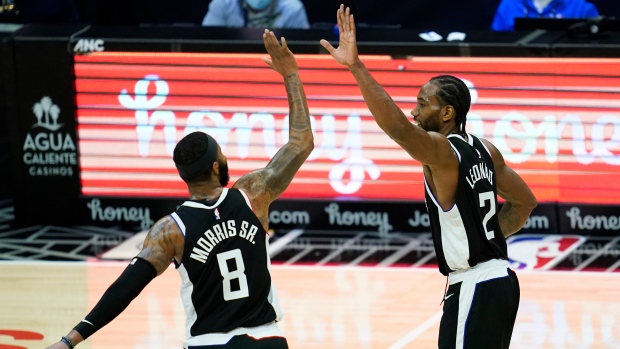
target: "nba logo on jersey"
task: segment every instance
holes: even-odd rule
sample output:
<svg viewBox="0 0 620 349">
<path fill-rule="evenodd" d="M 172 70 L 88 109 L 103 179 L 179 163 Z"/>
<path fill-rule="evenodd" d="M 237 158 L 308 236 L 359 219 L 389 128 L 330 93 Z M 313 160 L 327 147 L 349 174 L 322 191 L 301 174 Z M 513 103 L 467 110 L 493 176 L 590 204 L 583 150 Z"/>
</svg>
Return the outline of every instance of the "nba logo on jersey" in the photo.
<svg viewBox="0 0 620 349">
<path fill-rule="evenodd" d="M 220 220 L 218 219 L 220 219 L 220 214 L 218 208 L 215 208 L 214 212 L 216 219 Z"/>
<path fill-rule="evenodd" d="M 558 264 L 569 254 L 577 248 L 586 240 L 585 237 L 576 235 L 543 235 L 530 234 L 526 235 L 511 236 L 507 239 L 509 260 L 513 269 L 531 270 L 535 269 L 542 270 L 549 270 Z"/>
</svg>

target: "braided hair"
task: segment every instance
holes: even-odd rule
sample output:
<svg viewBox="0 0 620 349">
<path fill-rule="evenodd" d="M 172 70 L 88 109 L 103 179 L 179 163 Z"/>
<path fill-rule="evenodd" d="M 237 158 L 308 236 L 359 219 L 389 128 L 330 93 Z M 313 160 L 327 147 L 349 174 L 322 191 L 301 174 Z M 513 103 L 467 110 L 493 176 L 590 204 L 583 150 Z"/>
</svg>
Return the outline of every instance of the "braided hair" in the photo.
<svg viewBox="0 0 620 349">
<path fill-rule="evenodd" d="M 454 109 L 456 114 L 455 119 L 456 123 L 459 127 L 459 133 L 465 134 L 466 118 L 471 105 L 471 97 L 468 86 L 459 78 L 449 75 L 441 75 L 433 78 L 429 81 L 434 83 L 439 88 L 435 96 L 445 105 L 451 105 Z"/>
</svg>

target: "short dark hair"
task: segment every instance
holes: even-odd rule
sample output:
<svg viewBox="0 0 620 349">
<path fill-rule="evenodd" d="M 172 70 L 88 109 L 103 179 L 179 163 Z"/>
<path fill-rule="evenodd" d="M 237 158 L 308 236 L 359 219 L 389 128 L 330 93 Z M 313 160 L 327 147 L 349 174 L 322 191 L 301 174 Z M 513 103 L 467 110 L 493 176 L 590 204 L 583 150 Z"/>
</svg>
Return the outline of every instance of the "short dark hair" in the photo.
<svg viewBox="0 0 620 349">
<path fill-rule="evenodd" d="M 173 151 L 173 159 L 175 164 L 188 165 L 197 161 L 208 151 L 208 135 L 202 132 L 194 132 L 187 135 L 178 142 Z M 211 168 L 208 168 L 204 173 L 188 178 L 180 177 L 187 183 L 194 183 L 209 180 Z"/>
<path fill-rule="evenodd" d="M 471 105 L 471 97 L 469 89 L 465 83 L 459 78 L 449 75 L 441 75 L 432 78 L 430 81 L 437 85 L 439 88 L 436 94 L 437 98 L 445 105 L 451 105 L 454 109 L 456 114 L 455 119 L 456 123 L 460 126 L 461 133 L 465 134 L 466 118 Z"/>
</svg>

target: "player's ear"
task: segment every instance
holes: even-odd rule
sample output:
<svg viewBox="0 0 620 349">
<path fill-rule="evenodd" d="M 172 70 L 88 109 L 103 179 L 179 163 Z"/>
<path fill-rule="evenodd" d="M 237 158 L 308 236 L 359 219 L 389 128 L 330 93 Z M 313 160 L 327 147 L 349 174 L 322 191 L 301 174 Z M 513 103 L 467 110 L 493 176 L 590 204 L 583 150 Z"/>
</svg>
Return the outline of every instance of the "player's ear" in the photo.
<svg viewBox="0 0 620 349">
<path fill-rule="evenodd" d="M 441 113 L 442 121 L 447 122 L 448 122 L 455 117 L 456 114 L 453 106 L 451 105 L 447 105 L 442 108 Z"/>
</svg>

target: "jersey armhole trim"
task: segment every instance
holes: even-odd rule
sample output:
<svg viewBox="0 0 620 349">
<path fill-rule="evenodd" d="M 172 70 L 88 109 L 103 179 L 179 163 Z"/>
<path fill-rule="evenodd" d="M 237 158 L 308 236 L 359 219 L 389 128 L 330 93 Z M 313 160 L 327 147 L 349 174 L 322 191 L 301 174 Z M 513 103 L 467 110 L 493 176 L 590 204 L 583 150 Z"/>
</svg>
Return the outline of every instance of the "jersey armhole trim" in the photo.
<svg viewBox="0 0 620 349">
<path fill-rule="evenodd" d="M 474 138 L 476 138 L 481 144 L 485 149 L 491 158 L 492 158 L 492 155 L 490 151 L 486 145 L 480 138 L 475 136 L 472 134 L 468 134 L 468 135 L 471 140 L 471 145 L 474 146 L 473 141 Z"/>
<path fill-rule="evenodd" d="M 492 158 L 492 155 L 490 151 L 484 142 L 483 142 L 479 139 L 480 142 L 491 158 Z"/>
<path fill-rule="evenodd" d="M 451 146 L 453 150 L 456 154 L 458 158 L 459 164 L 461 163 L 461 156 L 459 152 L 456 147 L 451 143 L 453 142 L 450 142 L 450 146 Z"/>
<path fill-rule="evenodd" d="M 175 222 L 181 231 L 183 235 L 184 236 L 185 236 L 186 228 L 180 217 L 178 216 L 176 212 L 173 212 L 170 216 Z"/>
<path fill-rule="evenodd" d="M 425 177 L 424 180 L 425 189 L 429 195 L 432 201 L 437 208 L 443 212 L 450 212 L 456 205 L 456 201 L 454 202 L 450 208 L 451 209 L 445 210 L 444 210 L 442 206 L 439 204 L 434 194 L 431 190 Z"/>
<path fill-rule="evenodd" d="M 247 195 L 243 189 L 240 188 L 238 189 L 240 193 L 241 193 L 247 204 L 250 208 L 251 210 L 252 208 L 252 206 L 248 196 Z"/>
<path fill-rule="evenodd" d="M 174 213 L 170 214 L 171 217 L 176 224 L 180 230 L 184 238 L 185 238 L 186 228 L 180 217 L 178 216 L 176 212 L 172 212 Z M 175 269 L 177 269 L 182 265 L 181 261 L 177 261 L 176 256 L 172 258 L 175 265 Z"/>
</svg>

